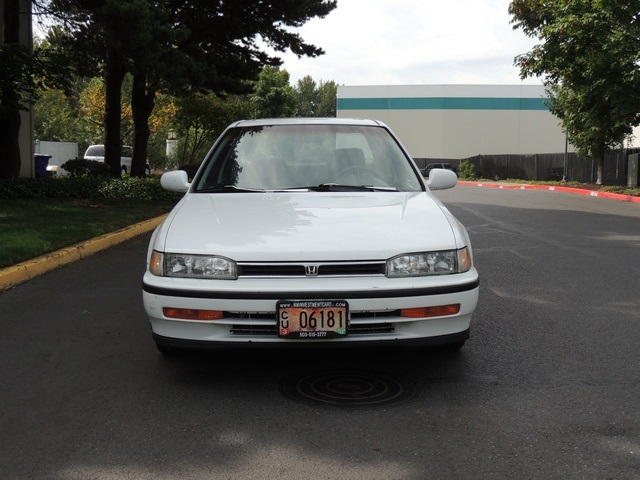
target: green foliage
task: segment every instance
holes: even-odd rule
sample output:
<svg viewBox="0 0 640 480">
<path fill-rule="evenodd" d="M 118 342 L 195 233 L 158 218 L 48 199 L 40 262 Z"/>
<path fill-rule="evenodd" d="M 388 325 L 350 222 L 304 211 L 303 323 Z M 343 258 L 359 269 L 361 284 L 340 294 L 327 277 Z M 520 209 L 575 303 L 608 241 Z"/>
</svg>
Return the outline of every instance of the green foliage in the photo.
<svg viewBox="0 0 640 480">
<path fill-rule="evenodd" d="M 280 70 L 278 67 L 266 66 L 261 72 L 255 88 L 255 92 L 252 98 L 256 110 L 255 114 L 256 118 L 269 118 L 294 117 L 296 110 L 296 95 L 294 90 L 289 83 L 289 73 L 285 70 Z"/>
<path fill-rule="evenodd" d="M 146 178 L 125 177 L 118 179 L 113 179 L 102 184 L 98 191 L 99 198 L 114 199 L 124 199 L 150 201 L 174 201 L 180 198 L 183 194 L 178 194 L 164 190 L 160 184 L 159 179 L 155 178 Z"/>
<path fill-rule="evenodd" d="M 149 135 L 149 117 L 152 113 L 156 94 L 163 91 L 188 96 L 198 89 L 214 92 L 247 93 L 264 65 L 279 65 L 280 59 L 266 51 L 265 46 L 276 52 L 290 50 L 298 56 L 314 57 L 324 53 L 321 48 L 307 43 L 293 30 L 313 18 L 322 18 L 336 8 L 337 0 L 307 0 L 295 2 L 264 2 L 260 0 L 235 0 L 231 2 L 183 1 L 169 2 L 141 0 L 111 1 L 76 0 L 48 2 L 47 12 L 59 21 L 57 39 L 58 50 L 67 53 L 77 71 L 86 74 L 89 65 L 104 75 L 106 89 L 105 128 L 106 163 L 110 165 L 112 176 L 119 176 L 116 147 L 120 142 L 120 88 L 126 74 L 131 73 L 135 77 L 132 111 L 136 129 L 132 172 L 137 175 L 145 157 Z M 260 107 L 289 105 L 281 99 L 263 98 L 267 103 Z M 270 116 L 284 116 L 281 110 L 275 114 L 266 108 L 259 115 Z"/>
<path fill-rule="evenodd" d="M 640 187 L 636 187 L 614 186 L 603 186 L 600 191 L 627 195 L 630 196 L 640 196 Z"/>
<path fill-rule="evenodd" d="M 109 167 L 105 163 L 92 160 L 78 159 L 73 159 L 64 163 L 61 167 L 68 172 L 71 177 L 88 177 L 92 178 L 109 177 Z"/>
<path fill-rule="evenodd" d="M 0 200 L 19 199 L 38 199 L 50 198 L 83 199 L 133 200 L 153 202 L 174 202 L 180 199 L 182 194 L 167 191 L 162 188 L 158 177 L 137 178 L 125 177 L 118 179 L 83 177 L 64 177 L 60 178 L 46 178 L 42 179 L 24 178 L 5 180 L 0 180 Z"/>
<path fill-rule="evenodd" d="M 560 118 L 570 141 L 583 157 L 599 159 L 598 184 L 602 179 L 602 168 L 605 152 L 623 141 L 640 122 L 640 51 L 638 44 L 640 29 L 637 3 L 621 0 L 600 1 L 580 0 L 548 0 L 541 2 L 526 0 L 513 0 L 509 8 L 515 27 L 523 30 L 528 36 L 537 38 L 542 42 L 529 52 L 515 58 L 523 77 L 542 76 L 552 99 L 550 106 L 551 111 Z"/>
<path fill-rule="evenodd" d="M 337 101 L 337 84 L 333 81 L 328 81 L 326 82 L 320 81 L 317 92 L 317 96 L 316 117 L 336 117 Z"/>
<path fill-rule="evenodd" d="M 68 87 L 68 73 L 65 69 L 65 60 L 47 49 L 41 48 L 38 43 L 32 52 L 27 46 L 7 41 L 0 44 L 0 93 L 2 97 L 0 108 L 16 108 L 25 110 L 38 99 L 42 90 L 51 86 L 63 88 Z"/>
<path fill-rule="evenodd" d="M 96 193 L 103 181 L 103 180 L 95 178 L 66 177 L 58 179 L 46 178 L 21 178 L 5 180 L 0 180 L 0 199 L 24 199 L 47 198 L 73 198 L 78 199 L 95 197 Z"/>
<path fill-rule="evenodd" d="M 47 141 L 74 141 L 78 138 L 77 134 L 79 121 L 77 111 L 71 103 L 71 98 L 65 95 L 62 90 L 52 89 L 48 89 L 40 92 L 40 97 L 34 107 L 34 136 L 38 139 L 44 139 Z"/>
<path fill-rule="evenodd" d="M 179 98 L 164 94 L 156 95 L 156 107 L 150 119 L 151 134 L 149 139 L 147 157 L 152 168 L 162 170 L 173 169 L 178 166 L 191 165 L 197 167 L 215 140 L 227 125 L 235 121 L 254 117 L 256 107 L 249 96 L 195 93 L 187 97 Z M 104 98 L 104 84 L 99 78 L 85 79 L 75 76 L 70 81 L 68 90 L 46 89 L 41 91 L 39 99 L 35 104 L 34 127 L 36 138 L 48 141 L 77 141 L 81 153 L 91 144 L 102 143 L 104 134 L 103 120 Z M 333 81 L 317 83 L 309 77 L 305 77 L 312 88 L 308 91 L 293 87 L 298 105 L 306 101 L 302 96 L 307 95 L 313 98 L 310 110 L 301 111 L 299 106 L 296 115 L 303 116 L 336 117 L 337 86 Z M 166 141 L 170 127 L 175 130 L 179 141 L 176 158 L 166 158 Z M 131 141 L 129 117 L 130 106 L 124 102 L 122 110 L 126 127 L 123 131 L 122 141 L 126 144 Z M 131 82 L 125 81 L 125 90 Z M 128 98 L 123 89 L 123 99 Z"/>
<path fill-rule="evenodd" d="M 295 91 L 297 98 L 297 103 L 296 116 L 301 117 L 314 117 L 317 103 L 317 86 L 312 77 L 307 75 L 298 81 Z"/>
<path fill-rule="evenodd" d="M 251 117 L 253 107 L 249 102 L 241 97 L 232 95 L 223 97 L 213 94 L 194 94 L 188 97 L 178 98 L 175 103 L 177 110 L 173 121 L 176 128 L 179 141 L 178 157 L 169 166 L 173 167 L 177 164 L 199 164 L 215 140 L 231 122 Z"/>
<path fill-rule="evenodd" d="M 301 117 L 336 117 L 337 90 L 337 86 L 334 81 L 316 83 L 311 76 L 306 76 L 299 80 L 295 89 L 297 100 L 296 116 Z"/>
<path fill-rule="evenodd" d="M 458 178 L 465 180 L 475 180 L 477 177 L 474 164 L 467 160 L 465 160 L 459 163 L 458 170 Z"/>
</svg>

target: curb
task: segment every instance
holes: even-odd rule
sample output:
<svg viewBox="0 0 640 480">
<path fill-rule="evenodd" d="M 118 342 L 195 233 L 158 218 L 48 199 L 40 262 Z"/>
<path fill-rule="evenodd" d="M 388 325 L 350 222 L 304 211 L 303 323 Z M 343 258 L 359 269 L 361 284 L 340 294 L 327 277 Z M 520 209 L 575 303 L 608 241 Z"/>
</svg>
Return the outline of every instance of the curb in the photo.
<svg viewBox="0 0 640 480">
<path fill-rule="evenodd" d="M 121 229 L 44 255 L 0 270 L 0 292 L 18 285 L 54 269 L 77 261 L 154 229 L 168 216 L 166 214 L 161 216 L 126 227 Z"/>
<path fill-rule="evenodd" d="M 542 190 L 584 195 L 586 196 L 612 199 L 625 202 L 640 203 L 640 197 L 614 193 L 588 190 L 570 187 L 542 185 L 515 184 L 511 184 L 465 181 L 458 181 L 458 185 L 501 189 L 518 190 Z"/>
</svg>

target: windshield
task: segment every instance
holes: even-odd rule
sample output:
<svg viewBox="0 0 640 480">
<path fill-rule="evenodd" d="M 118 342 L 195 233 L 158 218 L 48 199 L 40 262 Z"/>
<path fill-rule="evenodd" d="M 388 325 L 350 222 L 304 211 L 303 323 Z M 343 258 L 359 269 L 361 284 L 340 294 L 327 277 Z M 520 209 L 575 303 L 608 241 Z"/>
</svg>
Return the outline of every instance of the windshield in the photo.
<svg viewBox="0 0 640 480">
<path fill-rule="evenodd" d="M 367 190 L 396 191 L 422 191 L 423 187 L 409 160 L 386 128 L 374 126 L 328 125 L 301 124 L 252 127 L 239 127 L 228 130 L 206 161 L 206 166 L 196 180 L 196 192 L 226 191 L 303 190 L 313 189 L 327 192 L 335 187 L 344 190 L 346 186 L 355 188 L 374 187 Z"/>
<path fill-rule="evenodd" d="M 85 153 L 85 156 L 91 156 L 104 157 L 105 153 L 105 147 L 102 145 L 95 145 L 88 147 L 88 148 Z"/>
</svg>

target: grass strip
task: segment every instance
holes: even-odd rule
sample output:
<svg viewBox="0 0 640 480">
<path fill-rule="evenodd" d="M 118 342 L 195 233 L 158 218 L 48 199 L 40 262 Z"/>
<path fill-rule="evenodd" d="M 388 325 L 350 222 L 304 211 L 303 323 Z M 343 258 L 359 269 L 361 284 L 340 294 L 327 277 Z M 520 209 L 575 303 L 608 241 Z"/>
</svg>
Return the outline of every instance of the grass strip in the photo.
<svg viewBox="0 0 640 480">
<path fill-rule="evenodd" d="M 145 220 L 167 213 L 175 203 L 169 202 L 154 202 L 135 200 L 120 200 L 114 201 L 102 200 L 52 199 L 13 199 L 0 201 L 0 268 L 4 268 L 36 257 Z"/>
</svg>

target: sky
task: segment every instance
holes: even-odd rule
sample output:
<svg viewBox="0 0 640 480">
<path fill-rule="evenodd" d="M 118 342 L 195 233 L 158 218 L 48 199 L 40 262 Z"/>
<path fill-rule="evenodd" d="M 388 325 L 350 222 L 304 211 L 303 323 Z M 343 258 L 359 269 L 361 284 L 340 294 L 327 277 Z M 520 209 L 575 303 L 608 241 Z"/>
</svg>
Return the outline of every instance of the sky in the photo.
<svg viewBox="0 0 640 480">
<path fill-rule="evenodd" d="M 530 50 L 537 42 L 525 36 L 521 30 L 513 30 L 508 9 L 510 0 L 338 0 L 338 7 L 323 19 L 313 19 L 295 31 L 307 42 L 322 48 L 326 53 L 320 57 L 299 59 L 290 52 L 280 55 L 284 62 L 282 67 L 288 71 L 292 85 L 309 74 L 315 81 L 334 81 L 340 85 L 478 84 L 518 85 L 523 84 L 541 85 L 539 78 L 520 79 L 518 68 L 514 66 L 514 57 Z"/>
</svg>

